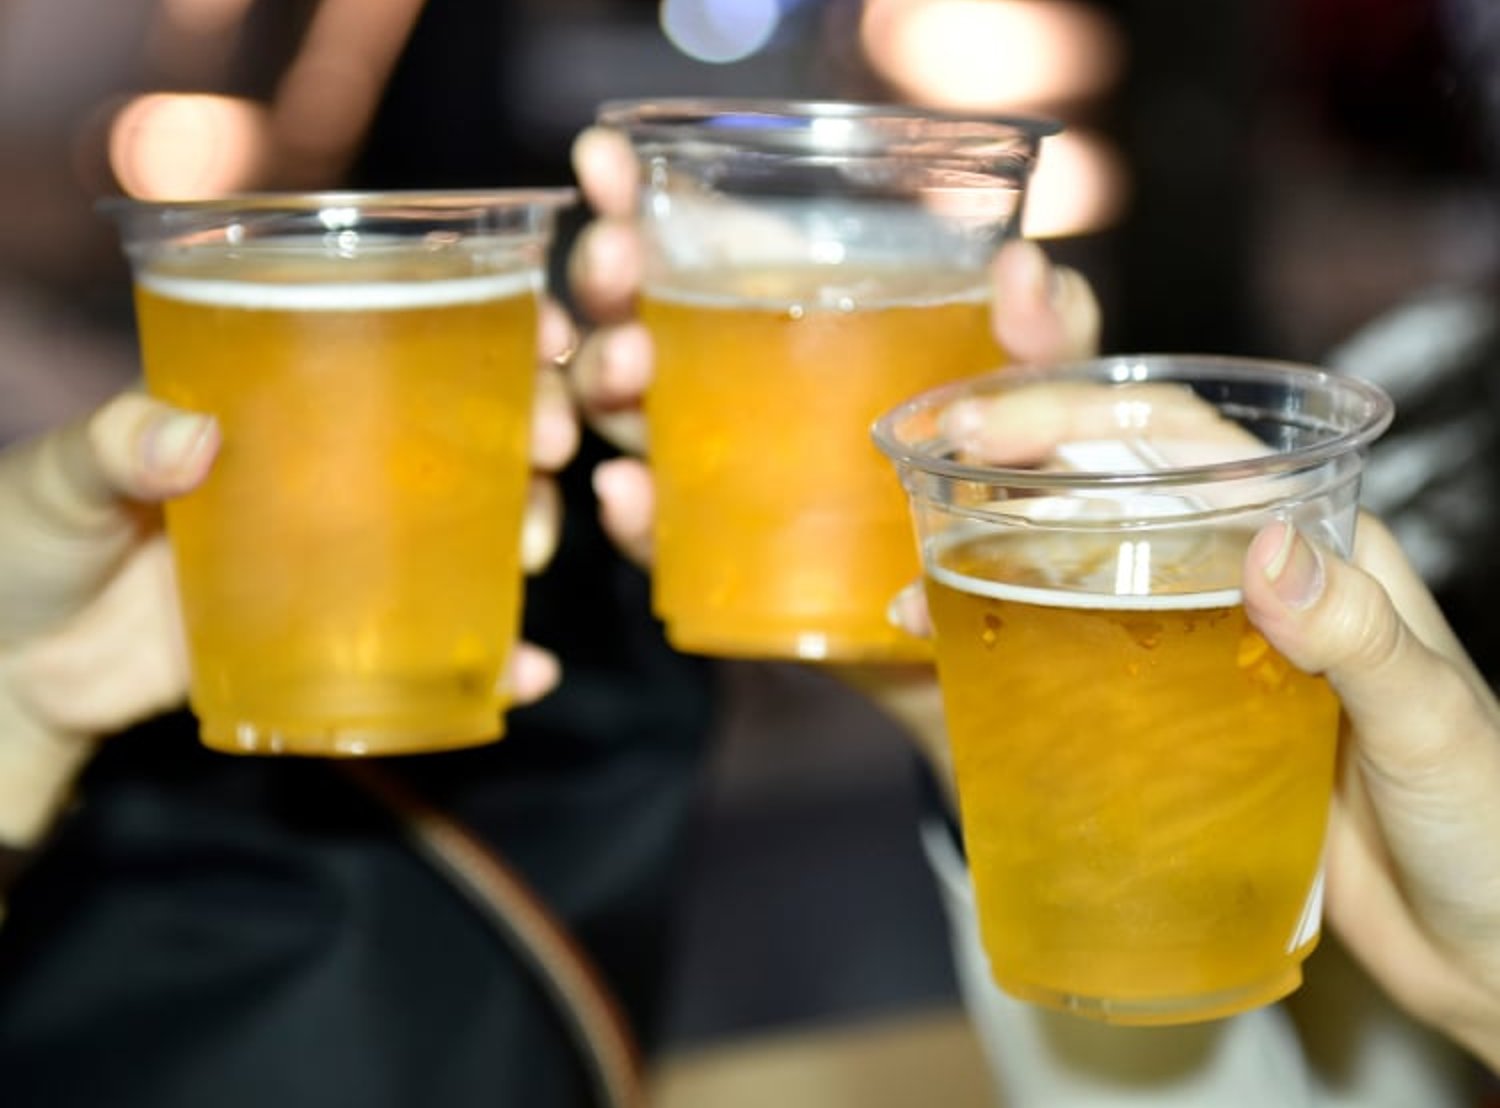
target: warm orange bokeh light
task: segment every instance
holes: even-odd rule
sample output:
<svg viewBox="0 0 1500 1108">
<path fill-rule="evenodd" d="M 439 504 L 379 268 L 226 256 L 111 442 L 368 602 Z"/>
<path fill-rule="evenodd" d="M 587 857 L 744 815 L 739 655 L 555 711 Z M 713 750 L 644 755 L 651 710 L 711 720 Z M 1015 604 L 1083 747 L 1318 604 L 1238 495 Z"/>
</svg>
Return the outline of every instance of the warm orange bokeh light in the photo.
<svg viewBox="0 0 1500 1108">
<path fill-rule="evenodd" d="M 242 99 L 204 94 L 155 93 L 136 97 L 125 104 L 110 124 L 108 140 L 109 165 L 125 193 L 143 199 L 207 199 L 251 186 L 259 176 L 267 154 L 267 114 L 263 105 Z"/>
<path fill-rule="evenodd" d="M 423 0 L 321 0 L 313 7 L 306 31 L 269 104 L 207 93 L 157 93 L 135 97 L 109 119 L 108 164 L 117 182 L 129 195 L 153 199 L 198 199 L 250 188 L 328 188 L 339 179 L 366 132 L 388 78 L 423 4 Z M 233 40 L 252 0 L 161 0 L 165 68 L 189 85 L 209 81 L 214 75 L 186 73 L 188 62 Z"/>
<path fill-rule="evenodd" d="M 1027 198 L 1022 231 L 1031 238 L 1054 238 L 1083 234 L 1103 229 L 1118 220 L 1128 200 L 1129 176 L 1120 152 L 1099 134 L 1075 128 L 1044 139 Z"/>
<path fill-rule="evenodd" d="M 867 0 L 860 31 L 864 51 L 879 74 L 913 102 L 955 110 L 1005 110 L 1029 106 L 1052 105 L 1097 95 L 1118 80 L 1124 51 L 1119 30 L 1099 9 L 1076 0 Z"/>
</svg>

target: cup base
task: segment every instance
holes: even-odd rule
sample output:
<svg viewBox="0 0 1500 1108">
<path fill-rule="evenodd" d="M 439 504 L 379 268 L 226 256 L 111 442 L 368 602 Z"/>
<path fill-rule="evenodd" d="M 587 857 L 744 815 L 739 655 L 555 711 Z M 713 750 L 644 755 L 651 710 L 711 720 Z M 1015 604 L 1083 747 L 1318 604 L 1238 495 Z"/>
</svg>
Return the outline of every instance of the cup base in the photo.
<svg viewBox="0 0 1500 1108">
<path fill-rule="evenodd" d="M 1274 977 L 1248 985 L 1215 993 L 1179 997 L 1113 998 L 1068 994 L 1032 984 L 1000 982 L 1001 988 L 1014 998 L 1095 1021 L 1124 1026 L 1158 1026 L 1204 1022 L 1224 1018 L 1278 1001 L 1296 990 L 1302 983 L 1301 964 L 1294 964 Z"/>
<path fill-rule="evenodd" d="M 891 638 L 879 641 L 820 631 L 781 629 L 746 634 L 728 633 L 705 626 L 677 620 L 666 623 L 666 636 L 672 647 L 682 653 L 716 657 L 752 660 L 846 663 L 869 662 L 914 663 L 931 662 L 933 655 L 931 644 L 926 640 L 894 632 Z"/>
<path fill-rule="evenodd" d="M 246 755 L 279 755 L 346 758 L 428 753 L 478 746 L 497 741 L 504 735 L 503 720 L 491 713 L 479 713 L 447 720 L 424 721 L 420 727 L 331 724 L 320 729 L 303 723 L 293 726 L 243 721 L 200 721 L 200 738 L 203 745 L 218 752 Z"/>
</svg>

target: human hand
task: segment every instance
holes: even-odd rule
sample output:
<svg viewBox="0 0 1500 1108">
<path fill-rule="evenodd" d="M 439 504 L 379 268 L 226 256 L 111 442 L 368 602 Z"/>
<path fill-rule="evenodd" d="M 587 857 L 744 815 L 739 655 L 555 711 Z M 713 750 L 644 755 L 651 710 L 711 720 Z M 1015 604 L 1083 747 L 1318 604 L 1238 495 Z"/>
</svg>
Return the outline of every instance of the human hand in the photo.
<svg viewBox="0 0 1500 1108">
<path fill-rule="evenodd" d="M 1246 612 L 1268 641 L 1300 669 L 1327 677 L 1344 705 L 1345 748 L 1328 830 L 1326 904 L 1329 923 L 1394 1000 L 1468 1047 L 1492 1065 L 1500 1064 L 1500 850 L 1500 706 L 1446 622 L 1434 599 L 1379 520 L 1361 516 L 1350 562 L 1319 548 L 1284 522 L 1271 523 L 1247 547 L 1242 577 Z M 1170 386 L 1136 385 L 1131 406 L 1118 404 L 1118 391 L 1084 385 L 1034 391 L 1019 401 L 968 402 L 946 413 L 948 426 L 977 458 L 1008 465 L 1038 464 L 1063 440 L 1111 438 L 1119 434 L 1121 415 L 1150 402 L 1153 430 L 1197 443 L 1222 442 L 1234 449 L 1255 441 L 1187 390 Z M 903 598 L 904 623 L 919 634 L 927 631 L 925 606 L 918 590 Z"/>
<path fill-rule="evenodd" d="M 1280 523 L 1258 534 L 1247 554 L 1243 589 L 1247 613 L 1270 642 L 1302 670 L 1325 674 L 1344 704 L 1346 745 L 1328 831 L 1326 916 L 1345 944 L 1393 999 L 1500 1070 L 1500 804 L 1500 706 L 1446 622 L 1437 604 L 1384 525 L 1366 516 L 1359 523 L 1351 564 L 1321 550 Z"/>
<path fill-rule="evenodd" d="M 132 392 L 118 397 L 87 419 L 0 453 L 0 842 L 23 846 L 39 836 L 92 747 L 92 738 L 179 703 L 185 686 L 185 668 L 169 556 L 151 505 L 194 488 L 206 476 L 218 446 L 217 426 L 207 417 L 174 411 Z"/>
<path fill-rule="evenodd" d="M 0 844 L 25 845 L 40 834 L 99 737 L 183 703 L 187 687 L 187 665 L 170 557 L 161 528 L 159 502 L 189 492 L 208 475 L 220 441 L 213 418 L 174 409 L 135 391 L 120 395 L 84 420 L 0 452 Z M 522 539 L 522 561 L 529 573 L 550 561 L 559 532 L 560 500 L 549 474 L 569 461 L 578 443 L 578 426 L 561 372 L 554 364 L 573 343 L 572 325 L 555 305 L 545 306 L 540 330 L 541 368 L 533 417 L 532 480 Z M 536 700 L 558 683 L 558 663 L 548 652 L 524 642 L 513 652 L 506 683 L 517 704 Z"/>
</svg>

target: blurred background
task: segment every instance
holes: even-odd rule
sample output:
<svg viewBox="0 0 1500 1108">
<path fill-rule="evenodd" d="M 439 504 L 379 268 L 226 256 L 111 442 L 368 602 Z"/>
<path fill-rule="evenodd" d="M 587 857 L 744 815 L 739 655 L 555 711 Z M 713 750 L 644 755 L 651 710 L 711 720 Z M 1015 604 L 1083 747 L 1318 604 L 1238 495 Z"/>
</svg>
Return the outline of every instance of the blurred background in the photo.
<svg viewBox="0 0 1500 1108">
<path fill-rule="evenodd" d="M 101 195 L 185 198 L 276 187 L 513 185 L 567 181 L 569 142 L 605 97 L 720 94 L 897 100 L 977 113 L 1040 112 L 1063 119 L 1067 130 L 1045 144 L 1026 230 L 1092 279 L 1103 300 L 1107 350 L 1210 350 L 1322 361 L 1407 305 L 1489 289 L 1500 267 L 1500 208 L 1493 182 L 1500 100 L 1500 13 L 1487 0 L 510 0 L 0 0 L 0 442 L 85 411 L 135 376 L 128 283 L 111 230 L 92 210 Z M 722 666 L 725 693 L 692 849 L 692 878 L 677 909 L 676 966 L 664 1040 L 685 1054 L 757 1038 L 953 1013 L 956 1003 L 941 914 L 913 832 L 920 805 L 910 752 L 897 732 L 818 674 L 790 666 Z"/>
</svg>

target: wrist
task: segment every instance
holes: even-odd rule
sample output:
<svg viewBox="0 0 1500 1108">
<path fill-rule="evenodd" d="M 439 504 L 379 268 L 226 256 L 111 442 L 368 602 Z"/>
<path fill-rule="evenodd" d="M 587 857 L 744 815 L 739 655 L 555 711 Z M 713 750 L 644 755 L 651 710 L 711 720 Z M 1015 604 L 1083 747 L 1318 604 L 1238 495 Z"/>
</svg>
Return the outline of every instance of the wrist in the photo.
<svg viewBox="0 0 1500 1108">
<path fill-rule="evenodd" d="M 0 846 L 22 851 L 36 845 L 46 834 L 71 797 L 76 778 L 97 747 L 96 738 L 50 728 L 29 709 L 14 684 L 9 657 L 0 659 Z"/>
</svg>

